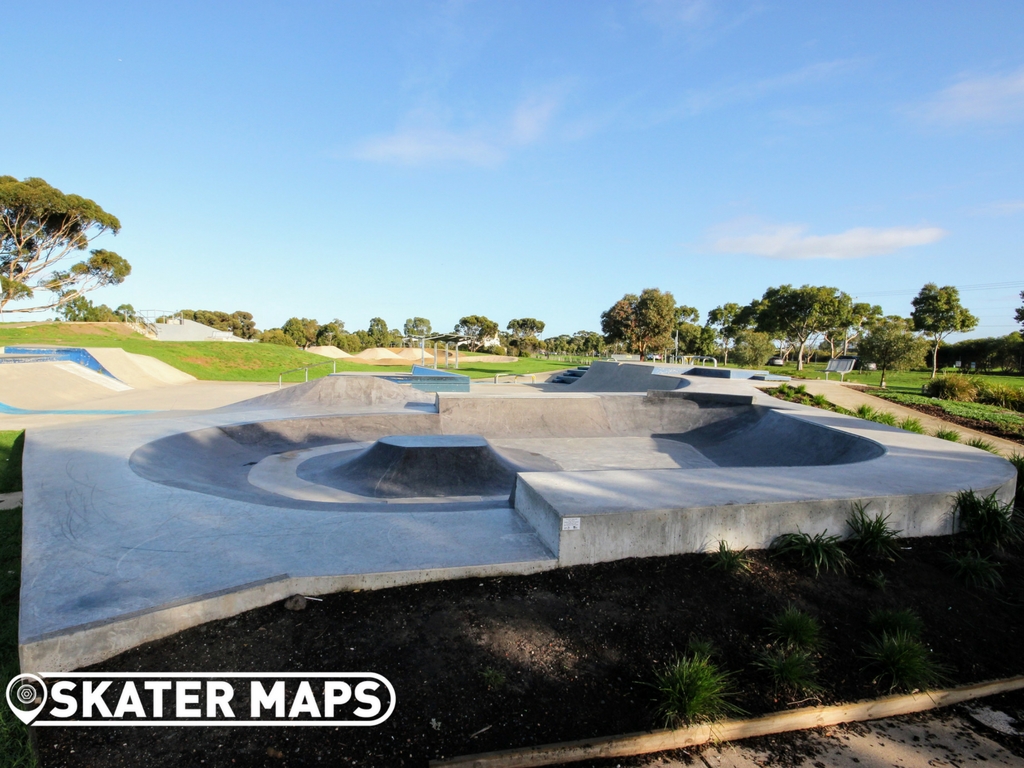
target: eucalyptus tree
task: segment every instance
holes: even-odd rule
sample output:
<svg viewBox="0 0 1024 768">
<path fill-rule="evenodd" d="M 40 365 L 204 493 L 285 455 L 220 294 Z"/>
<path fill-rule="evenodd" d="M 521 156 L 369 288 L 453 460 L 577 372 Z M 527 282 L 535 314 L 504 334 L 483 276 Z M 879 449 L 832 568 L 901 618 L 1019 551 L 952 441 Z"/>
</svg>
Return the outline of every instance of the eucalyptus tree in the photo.
<svg viewBox="0 0 1024 768">
<path fill-rule="evenodd" d="M 706 325 L 715 329 L 718 336 L 722 340 L 723 362 L 727 365 L 730 348 L 735 344 L 736 336 L 748 326 L 741 317 L 741 306 L 736 303 L 727 303 L 709 311 Z"/>
<path fill-rule="evenodd" d="M 832 325 L 845 294 L 834 287 L 804 285 L 798 289 L 786 284 L 781 286 L 769 288 L 760 299 L 753 302 L 741 316 L 752 317 L 757 331 L 767 333 L 777 339 L 788 340 L 797 350 L 797 370 L 803 370 L 804 352 L 811 337 L 824 332 Z"/>
<path fill-rule="evenodd" d="M 92 200 L 74 194 L 65 194 L 38 177 L 19 181 L 11 176 L 0 176 L 0 312 L 29 312 L 58 308 L 99 287 L 120 284 L 131 272 L 130 264 L 116 253 L 103 249 L 92 250 L 88 257 L 63 270 L 57 268 L 59 263 L 76 251 L 84 251 L 95 238 L 105 233 L 117 234 L 121 228 L 119 220 Z M 36 291 L 44 291 L 49 296 L 37 298 Z"/>
<path fill-rule="evenodd" d="M 469 337 L 468 346 L 472 351 L 476 351 L 485 346 L 487 342 L 497 337 L 499 328 L 497 323 L 483 315 L 469 315 L 461 318 L 454 328 L 454 333 Z"/>
<path fill-rule="evenodd" d="M 904 370 L 918 365 L 926 351 L 927 343 L 913 332 L 914 325 L 906 319 L 898 316 L 888 316 L 876 320 L 871 324 L 866 335 L 858 345 L 858 355 L 862 361 L 875 363 L 881 372 L 880 385 L 884 386 L 887 371 Z"/>
<path fill-rule="evenodd" d="M 954 286 L 939 287 L 934 283 L 927 283 L 912 301 L 913 309 L 911 316 L 914 329 L 922 333 L 932 344 L 932 371 L 931 378 L 936 378 L 938 351 L 944 338 L 952 333 L 972 331 L 978 324 L 978 319 L 961 304 L 958 291 Z"/>
<path fill-rule="evenodd" d="M 671 332 L 675 327 L 677 320 L 675 299 L 671 292 L 648 287 L 638 295 L 627 294 L 601 315 L 601 328 L 608 344 L 623 343 L 631 351 L 645 357 L 650 347 L 668 346 Z"/>
</svg>

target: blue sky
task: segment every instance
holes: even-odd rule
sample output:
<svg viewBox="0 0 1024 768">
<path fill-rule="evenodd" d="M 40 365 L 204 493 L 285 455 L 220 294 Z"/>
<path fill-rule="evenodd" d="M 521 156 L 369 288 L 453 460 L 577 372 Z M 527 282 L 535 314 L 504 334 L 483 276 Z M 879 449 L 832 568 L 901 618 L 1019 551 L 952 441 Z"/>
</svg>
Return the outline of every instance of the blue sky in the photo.
<svg viewBox="0 0 1024 768">
<path fill-rule="evenodd" d="M 545 336 L 599 328 L 599 315 L 625 293 L 656 286 L 704 312 L 727 301 L 746 303 L 778 283 L 833 285 L 893 313 L 908 314 L 912 296 L 927 281 L 960 286 L 964 303 L 982 319 L 976 335 L 1008 334 L 1024 283 L 1024 7 L 1016 2 L 790 3 L 694 0 L 534 2 L 360 2 L 330 3 L 19 3 L 4 9 L 8 113 L 0 128 L 0 174 L 41 177 L 63 190 L 91 197 L 122 220 L 121 235 L 96 241 L 130 260 L 134 274 L 121 286 L 92 293 L 94 301 L 153 309 L 197 308 L 253 311 L 260 328 L 277 326 L 292 315 L 343 320 L 351 331 L 379 315 L 393 326 L 416 314 L 447 331 L 464 314 L 485 314 L 503 325 L 514 316 L 546 320 Z"/>
</svg>

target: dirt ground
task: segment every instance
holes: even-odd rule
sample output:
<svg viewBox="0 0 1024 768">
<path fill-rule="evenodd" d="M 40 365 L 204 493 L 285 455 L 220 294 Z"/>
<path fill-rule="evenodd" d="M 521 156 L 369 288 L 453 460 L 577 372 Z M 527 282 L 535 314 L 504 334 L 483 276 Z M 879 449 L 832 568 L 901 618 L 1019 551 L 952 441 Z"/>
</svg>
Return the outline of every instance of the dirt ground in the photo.
<svg viewBox="0 0 1024 768">
<path fill-rule="evenodd" d="M 433 758 L 656 728 L 651 683 L 655 670 L 685 649 L 690 637 L 711 639 L 722 665 L 736 673 L 736 704 L 752 714 L 811 704 L 856 700 L 882 693 L 862 669 L 861 652 L 868 635 L 867 616 L 876 607 L 912 607 L 925 620 L 926 641 L 949 671 L 950 683 L 965 683 L 1024 673 L 1024 556 L 1002 555 L 1005 587 L 995 593 L 974 593 L 953 580 L 942 565 L 952 539 L 908 539 L 903 559 L 889 564 L 864 563 L 845 576 L 798 570 L 758 551 L 750 574 L 725 575 L 710 569 L 708 556 L 689 555 L 582 566 L 530 576 L 464 580 L 327 596 L 296 613 L 279 603 L 185 631 L 128 652 L 94 668 L 109 671 L 373 671 L 388 677 L 397 691 L 397 708 L 387 723 L 364 728 L 35 728 L 42 766 L 296 766 L 307 765 L 424 766 Z M 791 603 L 819 617 L 827 643 L 817 661 L 824 693 L 813 701 L 777 693 L 751 662 L 768 641 L 765 629 L 771 617 Z M 883 592 L 865 577 L 883 571 L 889 584 Z"/>
</svg>

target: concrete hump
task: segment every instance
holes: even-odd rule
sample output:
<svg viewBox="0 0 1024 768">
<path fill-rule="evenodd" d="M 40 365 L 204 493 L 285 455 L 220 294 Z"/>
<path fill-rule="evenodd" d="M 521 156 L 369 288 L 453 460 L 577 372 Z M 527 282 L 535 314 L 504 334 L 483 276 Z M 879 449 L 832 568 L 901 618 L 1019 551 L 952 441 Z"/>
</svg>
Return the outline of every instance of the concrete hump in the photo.
<svg viewBox="0 0 1024 768">
<path fill-rule="evenodd" d="M 567 386 L 566 390 L 574 392 L 647 392 L 651 390 L 674 390 L 686 384 L 677 377 L 655 375 L 653 365 L 622 363 L 598 361 L 591 364 L 588 371 L 577 381 Z"/>
<path fill-rule="evenodd" d="M 119 348 L 90 348 L 85 350 L 115 378 L 135 389 L 151 389 L 194 382 L 196 378 L 155 358 L 145 355 L 129 353 Z"/>
<path fill-rule="evenodd" d="M 509 495 L 514 485 L 516 469 L 495 452 L 484 438 L 473 435 L 423 435 L 419 436 L 392 436 L 381 438 L 358 456 L 341 465 L 334 473 L 335 486 L 365 496 L 379 498 L 446 497 Z"/>
<path fill-rule="evenodd" d="M 226 407 L 237 409 L 266 408 L 312 407 L 329 409 L 346 406 L 393 406 L 400 407 L 409 402 L 434 404 L 435 395 L 415 390 L 407 385 L 402 385 L 374 376 L 337 374 L 324 377 L 308 383 L 292 386 Z"/>
</svg>

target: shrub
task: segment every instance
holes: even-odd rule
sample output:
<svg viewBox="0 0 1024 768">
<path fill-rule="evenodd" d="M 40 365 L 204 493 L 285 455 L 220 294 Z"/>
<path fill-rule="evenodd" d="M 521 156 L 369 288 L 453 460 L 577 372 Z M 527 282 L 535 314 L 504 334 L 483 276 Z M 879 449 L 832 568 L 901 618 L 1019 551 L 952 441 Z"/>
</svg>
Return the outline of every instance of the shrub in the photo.
<svg viewBox="0 0 1024 768">
<path fill-rule="evenodd" d="M 899 556 L 899 541 L 897 537 L 901 531 L 888 525 L 889 515 L 882 516 L 880 513 L 873 517 L 869 517 L 866 512 L 866 505 L 858 503 L 853 506 L 853 514 L 847 519 L 847 523 L 853 532 L 851 538 L 854 549 L 870 557 L 891 560 Z"/>
<path fill-rule="evenodd" d="M 997 382 L 988 382 L 980 381 L 978 387 L 977 401 L 1019 411 L 1024 410 L 1024 390 Z"/>
<path fill-rule="evenodd" d="M 873 419 L 875 422 L 891 426 L 897 426 L 897 419 L 894 414 L 887 412 L 876 412 L 875 416 Z"/>
<path fill-rule="evenodd" d="M 908 416 L 898 422 L 899 427 L 904 430 L 919 434 L 924 434 L 925 432 L 924 428 L 920 420 L 912 416 Z"/>
<path fill-rule="evenodd" d="M 715 720 L 730 714 L 743 714 L 743 711 L 729 701 L 734 694 L 732 674 L 721 670 L 707 655 L 693 654 L 674 660 L 658 673 L 654 686 L 659 694 L 657 713 L 667 727 Z"/>
<path fill-rule="evenodd" d="M 897 631 L 893 633 L 884 632 L 879 636 L 875 637 L 865 646 L 864 657 L 867 663 L 865 669 L 872 676 L 872 683 L 887 686 L 890 692 L 897 690 L 911 691 L 917 689 L 926 689 L 936 686 L 945 680 L 945 669 L 934 660 L 930 651 L 918 640 L 903 631 Z"/>
<path fill-rule="evenodd" d="M 1009 460 L 1015 467 L 1017 471 L 1015 506 L 1020 510 L 1024 510 L 1024 454 L 1016 453 L 1009 457 Z"/>
<path fill-rule="evenodd" d="M 961 437 L 960 433 L 952 429 L 938 428 L 934 434 L 935 437 L 941 439 L 953 442 L 960 442 Z"/>
<path fill-rule="evenodd" d="M 797 562 L 803 567 L 813 567 L 817 578 L 821 570 L 844 572 L 850 563 L 849 558 L 839 545 L 840 536 L 827 536 L 827 531 L 813 536 L 802 532 L 783 534 L 776 538 L 770 545 L 770 550 L 776 555 L 789 558 Z"/>
<path fill-rule="evenodd" d="M 807 394 L 806 385 L 801 384 L 793 390 L 794 394 L 803 396 Z"/>
<path fill-rule="evenodd" d="M 750 569 L 750 562 L 746 552 L 746 548 L 739 550 L 732 550 L 724 540 L 720 540 L 718 550 L 711 555 L 711 568 L 729 573 L 748 572 Z"/>
<path fill-rule="evenodd" d="M 966 442 L 966 445 L 998 455 L 999 453 L 998 448 L 993 444 L 981 438 L 972 438 Z"/>
<path fill-rule="evenodd" d="M 980 544 L 1000 547 L 1018 542 L 1024 539 L 1024 522 L 1011 503 L 1003 504 L 998 501 L 995 492 L 983 497 L 970 490 L 959 491 L 954 500 L 954 514 L 959 524 L 959 529 Z"/>
<path fill-rule="evenodd" d="M 865 577 L 867 582 L 873 587 L 884 593 L 888 590 L 889 582 L 887 578 L 883 572 L 879 571 Z"/>
<path fill-rule="evenodd" d="M 816 670 L 812 657 L 807 651 L 791 648 L 766 651 L 760 654 L 754 665 L 769 674 L 776 689 L 813 693 L 822 690 L 816 679 Z"/>
<path fill-rule="evenodd" d="M 947 556 L 947 564 L 954 576 L 968 587 L 974 589 L 995 589 L 1003 584 L 1003 580 L 999 571 L 1001 565 L 992 561 L 976 552 L 971 552 L 961 555 L 954 553 Z"/>
<path fill-rule="evenodd" d="M 925 394 L 934 398 L 964 402 L 974 402 L 978 394 L 978 387 L 975 381 L 969 377 L 961 374 L 953 374 L 936 377 L 924 386 Z"/>
<path fill-rule="evenodd" d="M 915 612 L 909 609 L 881 609 L 871 612 L 868 623 L 876 637 L 886 633 L 892 635 L 902 632 L 915 639 L 920 639 L 924 629 L 923 622 Z"/>
<path fill-rule="evenodd" d="M 486 668 L 480 672 L 481 677 L 485 685 L 490 689 L 501 689 L 504 685 L 506 681 L 506 676 L 501 671 L 491 668 Z"/>
<path fill-rule="evenodd" d="M 769 635 L 773 641 L 790 648 L 805 650 L 812 650 L 820 646 L 820 625 L 815 618 L 791 605 L 785 610 L 773 618 L 769 628 Z"/>
<path fill-rule="evenodd" d="M 857 417 L 867 420 L 874 420 L 877 413 L 872 407 L 866 404 L 862 404 L 858 408 L 855 413 Z"/>
<path fill-rule="evenodd" d="M 830 404 L 827 398 L 823 394 L 819 394 L 812 397 L 811 402 L 815 406 L 821 408 L 827 408 Z"/>
</svg>

